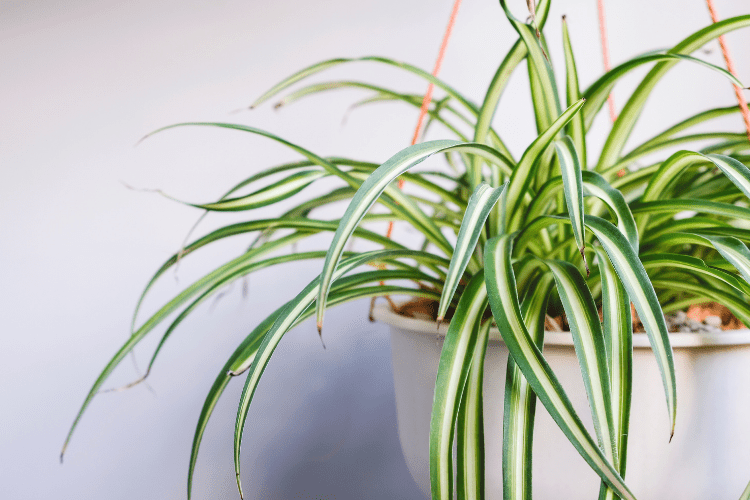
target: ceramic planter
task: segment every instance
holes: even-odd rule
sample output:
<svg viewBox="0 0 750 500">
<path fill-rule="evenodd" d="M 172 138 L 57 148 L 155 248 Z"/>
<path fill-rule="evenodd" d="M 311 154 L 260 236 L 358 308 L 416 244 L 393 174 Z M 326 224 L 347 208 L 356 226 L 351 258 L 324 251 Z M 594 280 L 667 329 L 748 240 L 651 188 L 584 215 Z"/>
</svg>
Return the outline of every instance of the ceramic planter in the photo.
<svg viewBox="0 0 750 500">
<path fill-rule="evenodd" d="M 671 334 L 677 376 L 678 412 L 674 439 L 669 443 L 668 419 L 661 379 L 646 334 L 634 334 L 634 378 L 626 482 L 639 499 L 737 500 L 750 478 L 750 366 L 750 329 L 715 334 L 679 333 Z M 435 379 L 446 325 L 436 331 L 436 323 L 397 315 L 384 306 L 375 310 L 375 319 L 390 325 L 399 434 L 403 452 L 411 474 L 425 495 L 429 496 L 429 426 Z M 533 448 L 533 495 L 540 499 L 596 498 L 600 481 L 557 427 L 542 405 L 538 403 Z M 490 335 L 485 368 L 484 402 L 486 466 L 486 495 L 489 500 L 500 500 L 502 496 L 501 458 L 503 399 L 508 350 L 495 329 Z M 589 431 L 594 434 L 586 396 L 570 333 L 551 333 L 546 334 L 545 355 Z"/>
</svg>

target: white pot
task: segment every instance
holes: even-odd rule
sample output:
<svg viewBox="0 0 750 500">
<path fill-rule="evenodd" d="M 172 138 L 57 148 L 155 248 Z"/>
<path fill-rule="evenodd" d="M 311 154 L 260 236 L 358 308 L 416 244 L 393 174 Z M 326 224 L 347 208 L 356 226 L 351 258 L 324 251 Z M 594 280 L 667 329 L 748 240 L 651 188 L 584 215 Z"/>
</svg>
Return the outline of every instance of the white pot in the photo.
<svg viewBox="0 0 750 500">
<path fill-rule="evenodd" d="M 671 334 L 677 378 L 677 397 L 678 407 L 675 436 L 669 444 L 668 416 L 661 378 L 645 334 L 634 335 L 633 391 L 626 482 L 638 499 L 737 500 L 750 478 L 750 330 L 725 331 L 719 335 L 684 333 Z M 374 318 L 390 325 L 398 425 L 401 445 L 410 472 L 425 495 L 429 497 L 429 426 L 434 387 L 442 344 L 448 326 L 442 325 L 436 336 L 436 323 L 396 315 L 384 306 L 374 310 Z M 539 499 L 596 498 L 600 481 L 558 428 L 542 405 L 538 403 L 533 446 L 533 495 Z M 489 500 L 502 499 L 501 461 L 503 398 L 508 351 L 497 330 L 492 329 L 487 353 L 484 384 L 484 403 L 486 470 L 486 495 Z M 570 333 L 548 332 L 546 336 L 544 354 L 590 432 L 594 435 L 588 404 Z"/>
</svg>

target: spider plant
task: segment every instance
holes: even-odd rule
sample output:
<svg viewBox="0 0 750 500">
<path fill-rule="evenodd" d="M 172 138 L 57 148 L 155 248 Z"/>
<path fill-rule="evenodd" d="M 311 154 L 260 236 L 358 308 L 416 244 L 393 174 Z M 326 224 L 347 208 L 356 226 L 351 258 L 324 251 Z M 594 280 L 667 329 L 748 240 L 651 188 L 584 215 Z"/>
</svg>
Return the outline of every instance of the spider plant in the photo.
<svg viewBox="0 0 750 500">
<path fill-rule="evenodd" d="M 277 217 L 228 224 L 185 245 L 159 268 L 142 293 L 133 318 L 132 335 L 107 364 L 89 392 L 66 439 L 65 446 L 90 402 L 119 363 L 147 334 L 168 323 L 148 366 L 148 373 L 169 336 L 196 307 L 227 284 L 261 269 L 294 261 L 323 258 L 322 273 L 301 292 L 262 321 L 245 337 L 221 369 L 206 398 L 194 436 L 188 476 L 188 498 L 203 432 L 221 394 L 233 377 L 246 376 L 236 419 L 234 449 L 237 482 L 241 495 L 240 451 L 245 421 L 256 389 L 278 343 L 289 330 L 314 315 L 321 332 L 326 308 L 365 297 L 408 295 L 438 302 L 438 321 L 449 321 L 436 380 L 430 435 L 431 485 L 433 499 L 483 498 L 484 438 L 482 407 L 483 362 L 490 328 L 496 325 L 509 350 L 503 432 L 504 499 L 531 499 L 531 450 L 536 399 L 540 401 L 575 448 L 601 478 L 601 498 L 634 498 L 625 481 L 632 371 L 632 303 L 650 341 L 661 374 L 668 418 L 665 438 L 678 430 L 674 365 L 664 314 L 709 299 L 726 305 L 743 323 L 750 324 L 750 225 L 750 169 L 750 145 L 744 135 L 727 131 L 689 133 L 694 126 L 737 111 L 735 107 L 708 110 L 686 119 L 628 151 L 625 146 L 653 88 L 677 63 L 695 65 L 697 71 L 714 71 L 739 84 L 729 72 L 689 55 L 721 35 L 750 25 L 750 15 L 731 18 L 699 30 L 665 51 L 647 53 L 622 63 L 581 90 L 570 35 L 563 25 L 564 88 L 559 88 L 543 32 L 551 2 L 541 0 L 526 23 L 513 17 L 504 0 L 500 5 L 519 37 L 499 66 L 480 104 L 475 103 L 445 82 L 412 65 L 381 57 L 329 60 L 307 67 L 277 84 L 253 103 L 254 108 L 329 68 L 359 63 L 397 68 L 435 85 L 444 95 L 429 108 L 429 123 L 453 138 L 420 143 L 400 151 L 383 163 L 320 155 L 263 130 L 233 123 L 181 123 L 157 131 L 189 126 L 219 127 L 265 137 L 297 152 L 302 160 L 269 168 L 238 183 L 216 202 L 188 204 L 206 212 L 247 211 L 276 204 L 304 191 L 309 197 Z M 255 235 L 248 250 L 193 282 L 146 320 L 138 324 L 139 307 L 154 283 L 179 262 L 204 246 L 238 235 Z M 543 354 L 546 313 L 565 314 L 571 330 L 593 418 L 593 435 L 583 424 Z M 516 159 L 491 124 L 509 78 L 525 60 L 538 136 Z M 587 134 L 617 80 L 644 64 L 651 68 L 629 97 L 597 158 L 587 144 Z M 285 95 L 279 105 L 338 89 L 357 88 L 371 93 L 359 105 L 393 100 L 418 109 L 422 97 L 364 81 L 311 82 Z M 420 234 L 419 241 L 396 242 L 367 227 L 386 220 L 410 225 Z M 318 251 L 283 252 L 300 241 L 322 232 L 333 232 L 329 248 Z M 313 216 L 318 208 L 344 200 L 349 204 L 339 220 L 323 220 Z M 371 242 L 372 250 L 348 253 L 345 246 L 353 237 Z M 444 157 L 448 168 L 416 168 L 430 157 Z M 667 153 L 677 146 L 701 142 L 702 150 Z M 324 178 L 339 183 L 333 190 L 315 189 Z M 659 158 L 648 166 L 635 167 L 642 158 Z M 399 178 L 411 189 L 403 191 L 393 182 Z"/>
</svg>

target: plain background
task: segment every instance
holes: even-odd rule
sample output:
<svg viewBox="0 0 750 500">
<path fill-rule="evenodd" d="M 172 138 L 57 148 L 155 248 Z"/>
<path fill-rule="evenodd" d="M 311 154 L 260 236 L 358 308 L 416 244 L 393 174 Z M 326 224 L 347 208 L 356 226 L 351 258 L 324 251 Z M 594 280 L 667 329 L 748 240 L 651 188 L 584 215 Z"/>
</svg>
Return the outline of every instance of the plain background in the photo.
<svg viewBox="0 0 750 500">
<path fill-rule="evenodd" d="M 312 98 L 275 113 L 270 102 L 258 110 L 236 113 L 275 82 L 306 65 L 331 57 L 381 54 L 431 69 L 452 1 L 423 1 L 171 1 L 0 0 L 0 399 L 0 497 L 10 499 L 184 499 L 190 443 L 203 398 L 225 358 L 248 331 L 319 272 L 319 261 L 252 275 L 246 299 L 236 285 L 218 302 L 204 304 L 170 339 L 146 387 L 98 396 L 83 418 L 61 467 L 57 457 L 67 429 L 97 373 L 128 335 L 131 314 L 142 287 L 163 260 L 176 251 L 199 212 L 156 195 L 128 190 L 122 184 L 163 190 L 181 199 L 200 202 L 214 199 L 235 182 L 263 168 L 299 157 L 266 140 L 235 132 L 195 128 L 167 132 L 134 147 L 139 138 L 157 127 L 183 121 L 231 121 L 266 128 L 323 155 L 334 154 L 381 162 L 409 143 L 417 112 L 397 103 L 354 110 L 342 124 L 349 105 L 368 94 L 351 90 Z M 288 334 L 274 356 L 250 410 L 243 449 L 245 497 L 278 499 L 421 498 L 399 454 L 387 327 L 366 322 L 366 301 L 334 309 L 327 314 L 325 352 L 310 321 Z M 440 76 L 477 102 L 515 35 L 495 0 L 464 0 Z M 710 22 L 703 0 L 607 2 L 612 63 L 651 49 L 668 47 Z M 639 123 L 632 143 L 697 111 L 735 102 L 728 82 L 703 68 L 681 63 L 658 85 Z M 206 431 L 197 467 L 194 499 L 236 498 L 231 445 L 240 382 L 228 388 Z M 556 0 L 546 30 L 556 68 L 562 69 L 559 16 L 567 14 L 582 85 L 589 85 L 602 71 L 594 0 Z M 512 79 L 495 119 L 496 129 L 518 155 L 534 135 L 523 68 Z M 166 276 L 149 299 L 145 311 L 152 311 L 188 282 L 243 249 L 244 239 L 204 251 L 183 264 L 177 278 Z M 358 63 L 316 78 L 371 79 L 413 93 L 423 93 L 426 85 L 395 70 Z M 741 79 L 750 83 L 749 31 L 729 35 Z M 716 0 L 721 18 L 748 12 L 746 1 Z M 127 360 L 105 386 L 116 386 L 137 376 Z M 642 71 L 627 79 L 615 92 L 619 107 Z M 695 55 L 722 65 L 717 43 Z M 147 361 L 158 332 L 137 351 L 141 366 Z M 597 122 L 597 138 L 609 130 L 605 111 Z M 230 220 L 217 216 L 208 219 L 202 232 Z M 727 131 L 741 129 L 736 116 L 725 121 Z M 428 138 L 445 137 L 435 127 Z M 325 236 L 313 242 L 325 249 Z M 522 16 L 524 1 L 513 7 Z"/>
</svg>

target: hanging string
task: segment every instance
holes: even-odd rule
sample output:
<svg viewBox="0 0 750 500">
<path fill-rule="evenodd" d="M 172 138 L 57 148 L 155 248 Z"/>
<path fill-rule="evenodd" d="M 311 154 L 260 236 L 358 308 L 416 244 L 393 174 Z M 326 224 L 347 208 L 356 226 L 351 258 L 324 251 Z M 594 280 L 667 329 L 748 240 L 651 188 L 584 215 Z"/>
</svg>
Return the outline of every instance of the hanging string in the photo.
<svg viewBox="0 0 750 500">
<path fill-rule="evenodd" d="M 450 36 L 452 32 L 460 5 L 462 0 L 454 0 L 454 2 L 446 30 L 445 30 L 436 61 L 431 75 L 436 78 L 439 73 L 445 54 Z M 417 122 L 411 142 L 411 146 L 417 143 L 419 139 L 423 123 L 431 102 L 434 89 L 434 85 L 431 81 L 423 98 Z M 389 221 L 386 233 L 386 237 L 391 239 L 394 226 L 394 221 Z M 377 297 L 373 297 L 371 300 L 369 316 L 370 321 L 374 321 L 373 314 L 374 305 Z M 395 303 L 391 299 L 389 295 L 383 296 L 388 302 L 392 310 L 396 311 L 398 309 Z M 398 179 L 398 188 L 402 190 L 404 183 L 404 179 Z M 383 269 L 386 267 L 382 264 L 375 267 Z M 382 287 L 385 283 L 381 281 L 380 284 Z"/>
<path fill-rule="evenodd" d="M 732 83 L 735 94 L 743 119 L 745 125 L 748 138 L 750 141 L 750 112 L 747 103 L 742 94 L 742 88 Z M 725 63 L 729 72 L 736 77 L 737 73 L 724 34 L 718 37 L 719 42 Z M 717 23 L 719 20 L 712 0 L 705 0 L 713 23 Z"/>
<path fill-rule="evenodd" d="M 434 68 L 432 72 L 432 77 L 437 77 L 439 73 L 445 54 L 450 36 L 452 32 L 460 5 L 462 0 L 455 0 L 446 29 L 444 33 L 442 41 Z M 420 135 L 423 123 L 431 102 L 434 89 L 434 85 L 431 81 L 423 98 L 418 119 L 410 145 L 416 144 L 419 140 Z M 388 228 L 386 234 L 386 238 L 391 238 L 394 225 L 393 221 L 389 221 Z M 398 179 L 398 185 L 399 189 L 403 189 L 404 179 Z"/>
<path fill-rule="evenodd" d="M 606 22 L 606 17 L 604 7 L 604 0 L 597 0 L 597 4 L 599 28 L 603 61 L 605 72 L 609 72 L 611 69 Z M 613 123 L 617 120 L 617 116 L 613 94 L 611 92 L 607 99 L 611 123 Z"/>
</svg>

